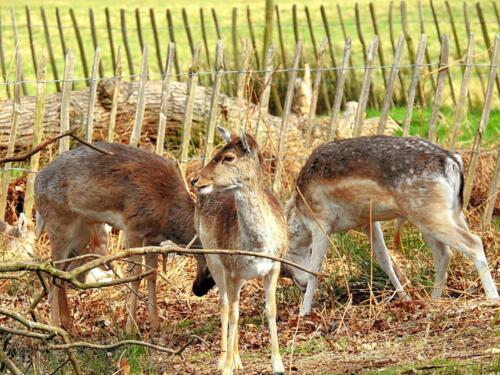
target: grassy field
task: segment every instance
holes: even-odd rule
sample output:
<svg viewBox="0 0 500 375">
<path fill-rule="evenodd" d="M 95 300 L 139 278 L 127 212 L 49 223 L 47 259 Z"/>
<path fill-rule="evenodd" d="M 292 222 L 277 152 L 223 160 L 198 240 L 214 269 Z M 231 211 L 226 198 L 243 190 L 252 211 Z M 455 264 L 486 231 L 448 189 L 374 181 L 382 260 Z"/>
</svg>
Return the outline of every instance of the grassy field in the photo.
<svg viewBox="0 0 500 375">
<path fill-rule="evenodd" d="M 90 7 L 94 9 L 98 44 L 103 48 L 103 64 L 107 77 L 113 74 L 104 11 L 105 6 L 110 8 L 115 47 L 121 44 L 120 16 L 119 9 L 124 8 L 135 73 L 139 70 L 141 53 L 134 10 L 139 7 L 142 33 L 145 43 L 153 49 L 154 41 L 149 15 L 149 8 L 155 9 L 161 48 L 161 60 L 165 58 L 167 41 L 169 40 L 165 13 L 167 7 L 171 10 L 181 69 L 185 73 L 189 66 L 191 57 L 181 13 L 182 8 L 186 9 L 194 42 L 202 40 L 199 9 L 204 9 L 209 51 L 213 62 L 216 36 L 213 20 L 210 11 L 212 7 L 216 9 L 221 32 L 226 48 L 226 65 L 231 70 L 241 58 L 233 53 L 231 27 L 232 6 L 221 6 L 216 1 L 199 1 L 195 3 L 183 0 L 167 4 L 157 1 L 124 1 L 119 4 L 109 1 L 63 1 L 44 4 L 59 74 L 63 71 L 63 51 L 60 44 L 55 14 L 55 6 L 60 9 L 67 47 L 71 48 L 76 56 L 75 78 L 84 78 L 80 56 L 69 12 L 70 6 L 74 9 L 83 40 L 87 63 L 91 66 L 93 50 L 88 11 Z M 34 73 L 26 24 L 25 4 L 30 7 L 36 51 L 39 56 L 45 42 L 38 2 L 30 0 L 17 4 L 4 1 L 1 16 L 4 47 L 7 63 L 13 59 L 14 41 L 8 7 L 13 6 L 17 22 L 26 78 L 33 79 Z M 326 36 L 319 8 L 321 4 L 325 7 L 333 40 L 336 59 L 340 62 L 344 40 L 335 4 L 331 2 L 319 2 L 311 5 L 304 0 L 296 1 L 299 38 L 304 41 L 304 61 L 314 65 L 313 48 L 304 9 L 305 4 L 310 7 L 311 22 L 317 44 Z M 264 1 L 249 0 L 232 4 L 238 8 L 237 37 L 240 52 L 242 39 L 250 37 L 246 16 L 247 5 L 251 11 L 260 59 L 262 59 L 262 35 L 264 19 Z M 356 27 L 353 4 L 340 4 L 347 34 L 353 39 L 353 57 L 352 66 L 358 67 L 363 65 L 363 54 Z M 388 1 L 372 1 L 377 14 L 382 47 L 386 65 L 392 62 L 392 50 L 389 36 Z M 294 38 L 291 6 L 289 2 L 277 1 L 281 14 L 286 57 L 289 61 L 293 52 Z M 488 57 L 473 1 L 467 1 L 471 28 L 475 35 L 475 63 L 488 63 Z M 436 64 L 439 54 L 439 41 L 429 5 L 424 1 L 423 8 L 424 27 L 429 40 L 428 48 L 431 61 Z M 440 32 L 450 37 L 450 61 L 459 60 L 461 56 L 456 48 L 444 3 L 436 2 L 435 7 L 438 15 Z M 452 13 L 455 21 L 461 52 L 466 49 L 467 42 L 462 3 L 452 3 Z M 408 27 L 413 39 L 415 49 L 420 31 L 417 1 L 407 1 Z M 373 36 L 374 32 L 367 1 L 360 1 L 361 29 L 367 45 Z M 498 27 L 491 3 L 482 2 L 491 41 Z M 471 86 L 473 103 L 482 103 L 483 88 L 480 84 L 475 71 Z M 396 41 L 402 32 L 399 2 L 396 2 L 393 11 L 394 33 Z M 458 94 L 462 69 L 456 66 L 451 69 L 456 93 Z M 375 69 L 374 86 L 376 91 L 383 92 L 381 70 Z M 150 72 L 155 75 L 159 70 L 155 54 L 150 52 Z M 408 85 L 411 70 L 403 68 L 402 72 Z M 275 26 L 273 39 L 279 51 L 278 31 Z M 486 79 L 487 67 L 479 67 L 477 71 Z M 408 52 L 404 51 L 402 65 L 409 64 Z M 448 85 L 445 91 L 445 101 L 450 102 Z M 203 70 L 208 69 L 203 53 Z M 357 77 L 361 80 L 363 70 L 358 70 Z M 34 84 L 28 90 L 34 93 Z M 277 56 L 276 65 L 282 62 Z M 327 56 L 327 66 L 332 64 Z M 81 87 L 84 82 L 79 82 L 76 87 Z M 123 74 L 130 73 L 126 67 Z"/>
</svg>

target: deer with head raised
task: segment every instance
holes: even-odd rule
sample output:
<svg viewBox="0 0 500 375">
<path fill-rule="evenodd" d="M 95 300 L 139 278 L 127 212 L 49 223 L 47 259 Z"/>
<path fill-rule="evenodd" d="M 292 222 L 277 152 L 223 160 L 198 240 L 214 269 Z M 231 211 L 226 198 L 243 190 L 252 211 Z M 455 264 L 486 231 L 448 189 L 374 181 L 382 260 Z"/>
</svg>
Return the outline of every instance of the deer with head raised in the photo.
<svg viewBox="0 0 500 375">
<path fill-rule="evenodd" d="M 389 277 L 397 292 L 405 296 L 404 290 L 394 271 L 379 222 L 392 219 L 407 220 L 422 232 L 433 253 L 435 268 L 435 280 L 432 298 L 439 299 L 446 282 L 447 269 L 451 258 L 451 249 L 457 250 L 472 260 L 479 275 L 488 298 L 498 299 L 498 292 L 489 270 L 481 239 L 470 232 L 462 212 L 462 197 L 463 185 L 462 162 L 460 156 L 420 138 L 403 138 L 384 136 L 354 138 L 327 143 L 314 150 L 300 172 L 296 184 L 296 190 L 285 208 L 291 236 L 287 258 L 318 272 L 328 249 L 328 236 L 333 233 L 361 227 L 369 232 L 371 224 L 372 244 L 377 261 Z M 306 292 L 300 315 L 310 314 L 317 279 L 304 272 L 284 265 L 283 274 L 292 278 L 297 286 Z"/>
<path fill-rule="evenodd" d="M 196 235 L 194 224 L 194 201 L 186 188 L 183 178 L 175 162 L 133 147 L 119 144 L 97 143 L 98 146 L 113 153 L 109 155 L 81 146 L 62 154 L 36 176 L 35 195 L 38 214 L 48 234 L 51 245 L 53 261 L 63 260 L 80 254 L 92 238 L 92 234 L 100 231 L 104 223 L 125 232 L 129 247 L 154 246 L 168 240 L 180 244 L 188 244 Z M 51 315 L 52 323 L 71 330 L 72 324 L 65 289 L 53 284 L 50 289 Z M 148 276 L 148 312 L 151 330 L 158 329 L 159 321 L 156 299 L 156 282 L 157 254 L 145 255 L 145 265 L 154 272 Z M 193 286 L 193 293 L 203 296 L 214 284 L 207 269 L 204 257 L 200 256 L 198 260 L 197 276 Z M 132 283 L 132 293 L 126 328 L 127 333 L 134 333 L 138 329 L 135 321 L 140 280 Z M 142 271 L 141 258 L 136 256 L 130 271 L 138 276 Z M 69 266 L 65 263 L 59 267 L 65 270 Z"/>
<path fill-rule="evenodd" d="M 232 137 L 226 129 L 218 128 L 227 143 L 191 181 L 198 193 L 195 212 L 196 227 L 204 248 L 237 249 L 275 256 L 280 256 L 285 253 L 287 245 L 287 227 L 279 204 L 275 197 L 264 188 L 260 154 L 257 144 L 251 136 L 241 133 L 241 137 Z M 284 374 L 284 369 L 279 350 L 276 322 L 276 308 L 275 293 L 280 270 L 280 263 L 268 259 L 250 256 L 210 254 L 206 256 L 208 267 L 220 292 L 221 326 L 221 353 L 219 361 L 219 368 L 224 375 L 230 375 L 234 368 L 242 368 L 238 347 L 238 324 L 240 291 L 245 282 L 257 278 L 263 278 L 266 310 L 271 339 L 271 352 L 272 369 L 274 374 Z"/>
</svg>

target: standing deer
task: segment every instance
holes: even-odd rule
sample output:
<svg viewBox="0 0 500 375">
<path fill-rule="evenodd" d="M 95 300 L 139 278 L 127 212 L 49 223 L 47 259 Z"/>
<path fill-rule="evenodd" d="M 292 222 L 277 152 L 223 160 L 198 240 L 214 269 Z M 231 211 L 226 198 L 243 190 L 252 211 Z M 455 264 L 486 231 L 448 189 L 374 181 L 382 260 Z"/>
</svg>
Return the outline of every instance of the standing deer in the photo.
<svg viewBox="0 0 500 375">
<path fill-rule="evenodd" d="M 103 154 L 86 147 L 78 147 L 61 155 L 37 175 L 35 183 L 35 194 L 37 209 L 47 231 L 51 243 L 52 259 L 56 261 L 80 254 L 89 242 L 93 233 L 105 224 L 125 231 L 129 247 L 153 246 L 167 240 L 180 244 L 188 244 L 196 234 L 194 223 L 194 203 L 175 162 L 133 147 L 119 144 L 98 143 L 99 147 L 109 151 L 112 155 Z M 72 328 L 65 289 L 52 284 L 50 295 L 52 322 L 67 329 Z M 158 329 L 159 322 L 156 300 L 156 282 L 157 254 L 146 255 L 146 266 L 154 271 L 148 278 L 148 312 L 151 330 Z M 192 288 L 196 295 L 203 295 L 214 285 L 206 266 L 205 260 L 202 255 L 198 260 L 197 276 Z M 138 329 L 135 321 L 140 280 L 132 283 L 132 295 L 126 327 L 127 333 L 134 333 Z M 130 272 L 137 275 L 142 272 L 141 257 L 136 257 Z M 62 265 L 63 270 L 68 265 Z"/>
<path fill-rule="evenodd" d="M 373 248 L 377 261 L 389 277 L 397 292 L 404 295 L 404 290 L 393 269 L 379 221 L 396 219 L 408 221 L 421 231 L 434 256 L 435 280 L 432 298 L 439 299 L 446 281 L 446 275 L 451 257 L 450 248 L 456 249 L 473 261 L 481 279 L 487 298 L 498 299 L 498 292 L 489 270 L 481 239 L 470 232 L 462 212 L 462 197 L 463 185 L 462 162 L 459 156 L 420 138 L 400 138 L 385 136 L 374 136 L 349 139 L 327 143 L 314 150 L 299 174 L 296 185 L 297 190 L 287 204 L 286 213 L 291 237 L 288 259 L 306 266 L 313 271 L 319 271 L 328 248 L 328 236 L 333 233 L 363 226 L 368 232 L 371 224 Z M 297 286 L 306 292 L 300 314 L 305 315 L 310 313 L 317 280 L 304 272 L 284 265 L 283 274 L 292 278 Z"/>
<path fill-rule="evenodd" d="M 195 224 L 204 248 L 237 249 L 253 251 L 257 253 L 278 256 L 284 255 L 287 245 L 287 230 L 285 220 L 278 202 L 275 197 L 264 188 L 260 153 L 254 139 L 244 134 L 233 139 L 227 130 L 218 128 L 227 143 L 199 173 L 191 182 L 198 192 L 195 214 Z M 206 256 L 209 269 L 220 292 L 221 328 L 221 352 L 219 362 L 219 368 L 223 375 L 230 375 L 234 368 L 242 369 L 238 348 L 238 328 L 240 291 L 245 281 L 263 277 L 267 317 L 270 331 L 272 350 L 271 357 L 273 374 L 284 374 L 284 369 L 279 350 L 276 322 L 276 308 L 275 293 L 280 270 L 280 263 L 268 259 L 248 256 L 211 254 Z"/>
</svg>

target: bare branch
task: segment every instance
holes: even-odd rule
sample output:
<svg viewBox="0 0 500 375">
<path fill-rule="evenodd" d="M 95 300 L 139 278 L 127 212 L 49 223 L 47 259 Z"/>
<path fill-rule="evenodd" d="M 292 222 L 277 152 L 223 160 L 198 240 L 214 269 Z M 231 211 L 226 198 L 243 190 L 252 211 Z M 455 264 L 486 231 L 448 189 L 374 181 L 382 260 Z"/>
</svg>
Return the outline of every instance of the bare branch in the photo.
<svg viewBox="0 0 500 375">
<path fill-rule="evenodd" d="M 9 371 L 15 375 L 23 375 L 23 372 L 9 359 L 1 346 L 0 347 L 0 363 L 6 364 L 5 365 Z"/>
<path fill-rule="evenodd" d="M 49 340 L 55 336 L 55 334 L 43 334 L 35 332 L 33 332 L 25 330 L 21 330 L 13 328 L 8 327 L 0 326 L 0 332 L 3 332 L 11 334 L 16 335 L 24 336 L 34 338 L 45 340 Z"/>
</svg>

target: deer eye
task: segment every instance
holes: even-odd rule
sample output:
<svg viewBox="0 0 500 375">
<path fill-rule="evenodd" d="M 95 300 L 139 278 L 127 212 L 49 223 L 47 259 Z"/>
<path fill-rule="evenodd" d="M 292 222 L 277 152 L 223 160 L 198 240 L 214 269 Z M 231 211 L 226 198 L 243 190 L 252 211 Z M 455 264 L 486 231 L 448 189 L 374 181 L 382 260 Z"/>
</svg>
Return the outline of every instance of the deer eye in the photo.
<svg viewBox="0 0 500 375">
<path fill-rule="evenodd" d="M 229 163 L 231 163 L 235 161 L 237 156 L 231 153 L 228 153 L 224 155 L 222 159 L 222 162 Z"/>
</svg>

